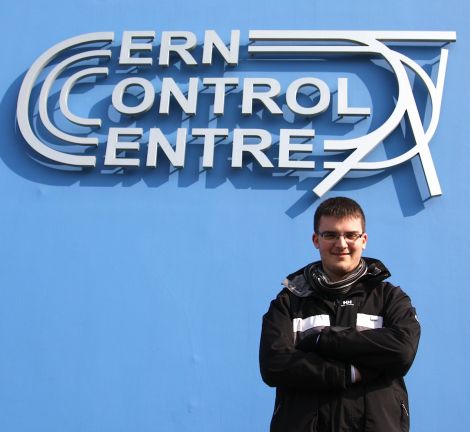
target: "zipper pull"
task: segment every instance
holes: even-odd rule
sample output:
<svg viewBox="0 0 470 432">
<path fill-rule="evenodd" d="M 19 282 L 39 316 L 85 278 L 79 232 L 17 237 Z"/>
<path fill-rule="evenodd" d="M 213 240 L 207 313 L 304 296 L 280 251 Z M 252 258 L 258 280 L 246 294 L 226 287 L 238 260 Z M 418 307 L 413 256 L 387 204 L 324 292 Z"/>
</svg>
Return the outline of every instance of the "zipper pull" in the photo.
<svg viewBox="0 0 470 432">
<path fill-rule="evenodd" d="M 401 406 L 402 410 L 404 411 L 407 417 L 409 417 L 409 414 L 407 409 L 404 403 L 402 401 Z"/>
</svg>

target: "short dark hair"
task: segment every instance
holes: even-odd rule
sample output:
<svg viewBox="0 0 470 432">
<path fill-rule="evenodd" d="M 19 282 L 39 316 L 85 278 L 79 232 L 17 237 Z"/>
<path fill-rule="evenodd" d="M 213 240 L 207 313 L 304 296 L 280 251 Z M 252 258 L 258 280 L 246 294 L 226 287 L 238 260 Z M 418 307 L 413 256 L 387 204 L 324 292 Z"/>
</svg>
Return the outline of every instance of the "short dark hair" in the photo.
<svg viewBox="0 0 470 432">
<path fill-rule="evenodd" d="M 347 197 L 333 197 L 322 202 L 317 208 L 314 215 L 314 232 L 318 233 L 321 216 L 330 216 L 338 218 L 346 218 L 357 217 L 361 219 L 362 227 L 363 231 L 365 231 L 366 219 L 363 210 L 357 202 Z"/>
</svg>

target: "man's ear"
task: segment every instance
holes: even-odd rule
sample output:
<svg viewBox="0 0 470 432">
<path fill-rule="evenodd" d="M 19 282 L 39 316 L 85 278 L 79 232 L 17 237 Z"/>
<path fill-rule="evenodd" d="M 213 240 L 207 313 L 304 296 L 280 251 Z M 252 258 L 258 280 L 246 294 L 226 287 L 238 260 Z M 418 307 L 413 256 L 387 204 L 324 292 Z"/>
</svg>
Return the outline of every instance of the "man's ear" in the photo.
<svg viewBox="0 0 470 432">
<path fill-rule="evenodd" d="M 317 233 L 314 232 L 312 236 L 312 241 L 315 247 L 315 248 L 319 249 L 319 238 L 317 234 Z"/>
<path fill-rule="evenodd" d="M 362 248 L 363 250 L 366 249 L 366 245 L 367 243 L 368 237 L 366 233 L 365 232 L 361 238 L 362 242 Z"/>
</svg>

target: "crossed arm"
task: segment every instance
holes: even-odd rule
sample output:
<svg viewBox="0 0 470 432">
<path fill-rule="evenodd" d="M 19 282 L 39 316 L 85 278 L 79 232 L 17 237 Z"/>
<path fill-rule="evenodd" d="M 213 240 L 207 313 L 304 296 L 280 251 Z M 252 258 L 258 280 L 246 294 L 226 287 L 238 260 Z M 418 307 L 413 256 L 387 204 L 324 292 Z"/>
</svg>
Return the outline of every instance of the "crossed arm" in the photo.
<svg viewBox="0 0 470 432">
<path fill-rule="evenodd" d="M 353 382 L 351 375 L 351 364 L 355 367 L 358 373 L 355 382 L 362 378 L 371 379 L 383 375 L 394 377 L 405 375 L 411 365 L 415 355 L 420 333 L 420 327 L 409 299 L 399 288 L 393 288 L 385 305 L 384 320 L 384 328 L 360 331 L 355 328 L 343 328 L 339 329 L 332 327 L 324 329 L 318 341 L 316 335 L 305 338 L 300 345 L 295 346 L 289 304 L 289 295 L 285 290 L 272 302 L 269 310 L 263 318 L 263 326 L 260 347 L 260 366 L 262 376 L 267 385 L 299 388 L 344 389 Z"/>
</svg>

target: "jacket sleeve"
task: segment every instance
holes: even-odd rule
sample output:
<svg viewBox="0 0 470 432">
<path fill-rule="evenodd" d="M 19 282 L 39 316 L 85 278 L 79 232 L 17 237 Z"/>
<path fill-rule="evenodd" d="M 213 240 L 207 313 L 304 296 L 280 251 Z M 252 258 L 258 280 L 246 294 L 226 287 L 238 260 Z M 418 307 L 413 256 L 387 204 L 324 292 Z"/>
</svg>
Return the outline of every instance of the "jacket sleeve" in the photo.
<svg viewBox="0 0 470 432">
<path fill-rule="evenodd" d="M 336 331 L 332 328 L 322 334 L 318 344 L 315 349 L 320 355 L 350 363 L 359 368 L 372 368 L 390 376 L 404 376 L 410 368 L 416 354 L 420 335 L 420 326 L 414 309 L 409 298 L 400 288 L 389 285 L 391 289 L 386 295 L 383 311 L 383 328 L 360 331 L 354 328 L 341 329 Z"/>
<path fill-rule="evenodd" d="M 292 319 L 289 310 L 289 294 L 284 290 L 272 301 L 269 309 L 263 318 L 260 346 L 260 369 L 262 377 L 265 383 L 273 387 L 288 387 L 300 389 L 344 389 L 350 382 L 350 367 L 339 361 L 327 360 L 317 353 L 313 352 L 305 352 L 295 348 Z"/>
</svg>

